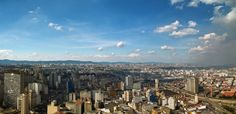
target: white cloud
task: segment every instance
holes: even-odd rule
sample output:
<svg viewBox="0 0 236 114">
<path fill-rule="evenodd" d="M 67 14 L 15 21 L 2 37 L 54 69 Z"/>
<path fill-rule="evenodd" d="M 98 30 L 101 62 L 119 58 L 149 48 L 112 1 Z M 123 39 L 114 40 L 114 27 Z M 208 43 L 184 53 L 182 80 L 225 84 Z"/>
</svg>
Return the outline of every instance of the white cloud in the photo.
<svg viewBox="0 0 236 114">
<path fill-rule="evenodd" d="M 224 41 L 228 35 L 226 33 L 222 35 L 218 35 L 215 33 L 207 33 L 209 34 L 205 34 L 204 36 L 199 37 L 199 40 L 201 40 L 205 42 L 205 43 L 214 42 Z"/>
<path fill-rule="evenodd" d="M 13 52 L 13 50 L 5 49 L 1 49 L 0 52 L 0 59 L 15 59 L 16 57 L 12 54 Z"/>
<path fill-rule="evenodd" d="M 214 9 L 214 15 L 217 16 L 221 16 L 222 14 L 220 10 L 224 7 L 220 5 L 219 6 L 215 6 Z"/>
<path fill-rule="evenodd" d="M 112 56 L 106 55 L 94 55 L 95 58 L 110 58 Z"/>
<path fill-rule="evenodd" d="M 177 3 L 181 3 L 185 1 L 188 2 L 187 6 L 192 7 L 198 7 L 199 3 L 201 3 L 209 5 L 215 5 L 224 4 L 230 6 L 236 6 L 236 1 L 234 0 L 190 0 L 192 1 L 186 0 L 171 0 L 172 5 L 176 4 Z"/>
<path fill-rule="evenodd" d="M 125 43 L 123 41 L 119 41 L 116 45 L 116 47 L 121 48 L 125 46 Z"/>
<path fill-rule="evenodd" d="M 197 23 L 193 21 L 188 21 L 188 27 L 196 27 L 197 25 Z"/>
<path fill-rule="evenodd" d="M 99 47 L 98 50 L 99 51 L 103 51 L 105 49 L 103 47 Z"/>
<path fill-rule="evenodd" d="M 199 46 L 191 48 L 189 51 L 190 52 L 201 52 L 205 51 L 210 47 L 206 46 L 200 46 L 199 44 Z"/>
<path fill-rule="evenodd" d="M 166 32 L 170 32 L 178 29 L 179 26 L 181 26 L 179 21 L 177 19 L 176 21 L 168 25 L 163 26 L 161 27 L 157 27 L 154 31 L 154 32 L 159 33 Z"/>
<path fill-rule="evenodd" d="M 171 4 L 173 5 L 177 3 L 183 2 L 185 0 L 171 0 Z"/>
<path fill-rule="evenodd" d="M 213 51 L 216 47 L 217 46 L 221 45 L 222 44 L 221 42 L 225 40 L 228 35 L 226 33 L 222 35 L 218 35 L 215 33 L 209 33 L 204 35 L 200 37 L 199 36 L 199 40 L 204 41 L 200 44 L 202 45 L 199 45 L 196 47 L 191 48 L 189 51 L 190 52 L 208 52 Z"/>
<path fill-rule="evenodd" d="M 191 7 L 198 7 L 198 4 L 201 2 L 198 0 L 193 0 L 189 2 L 188 6 Z"/>
<path fill-rule="evenodd" d="M 59 25 L 55 23 L 50 22 L 48 25 L 49 27 L 58 31 L 62 31 L 63 26 Z"/>
<path fill-rule="evenodd" d="M 215 4 L 218 3 L 216 4 L 222 3 L 224 3 L 222 2 L 226 0 L 199 0 L 203 3 L 208 4 Z"/>
<path fill-rule="evenodd" d="M 215 24 L 216 23 L 229 27 L 235 28 L 236 24 L 236 7 L 232 8 L 231 11 L 229 11 L 226 15 L 222 14 L 219 10 L 223 7 L 218 6 L 216 7 L 215 8 L 214 14 L 216 15 L 212 18 L 212 20 Z"/>
<path fill-rule="evenodd" d="M 14 51 L 12 50 L 7 49 L 3 49 L 1 50 L 0 51 L 0 55 L 8 55 Z"/>
<path fill-rule="evenodd" d="M 164 45 L 160 47 L 162 48 L 160 49 L 165 50 L 175 50 L 175 48 L 170 46 Z"/>
<path fill-rule="evenodd" d="M 189 21 L 188 22 L 188 28 L 185 28 L 178 30 L 179 27 L 182 26 L 178 20 L 176 20 L 176 21 L 168 25 L 166 25 L 162 27 L 158 27 L 153 31 L 156 32 L 160 32 L 158 33 L 167 32 L 172 32 L 168 35 L 176 37 L 181 37 L 189 35 L 194 35 L 198 33 L 200 31 L 194 28 L 195 26 L 196 28 L 197 24 L 196 22 L 191 20 Z"/>
<path fill-rule="evenodd" d="M 139 57 L 141 55 L 138 53 L 131 53 L 127 56 L 132 58 L 135 57 Z"/>
<path fill-rule="evenodd" d="M 146 53 L 150 54 L 154 54 L 155 52 L 155 50 L 151 50 Z"/>
<path fill-rule="evenodd" d="M 183 29 L 178 31 L 174 31 L 169 35 L 172 36 L 177 37 L 181 37 L 189 35 L 194 35 L 198 33 L 199 31 L 199 30 L 192 28 L 185 28 Z"/>
</svg>

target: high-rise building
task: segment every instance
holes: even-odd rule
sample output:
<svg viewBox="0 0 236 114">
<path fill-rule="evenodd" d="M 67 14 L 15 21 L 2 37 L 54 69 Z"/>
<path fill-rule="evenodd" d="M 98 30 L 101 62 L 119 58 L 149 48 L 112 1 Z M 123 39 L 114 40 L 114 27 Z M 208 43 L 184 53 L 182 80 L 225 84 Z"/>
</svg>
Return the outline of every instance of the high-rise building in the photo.
<svg viewBox="0 0 236 114">
<path fill-rule="evenodd" d="M 56 84 L 56 78 L 55 73 L 51 73 L 49 76 L 49 88 L 55 88 Z"/>
<path fill-rule="evenodd" d="M 198 78 L 192 77 L 190 78 L 188 78 L 186 83 L 185 88 L 186 90 L 191 92 L 194 93 L 198 93 Z"/>
<path fill-rule="evenodd" d="M 141 82 L 137 82 L 133 84 L 133 89 L 140 90 L 142 89 L 142 83 Z"/>
<path fill-rule="evenodd" d="M 158 107 L 156 106 L 155 105 L 152 109 L 151 114 L 158 114 Z"/>
<path fill-rule="evenodd" d="M 87 113 L 91 112 L 92 110 L 92 105 L 91 101 L 87 99 L 88 100 L 84 102 L 84 112 Z"/>
<path fill-rule="evenodd" d="M 149 88 L 148 90 L 147 90 L 145 95 L 148 100 L 149 101 L 150 101 L 151 91 Z"/>
<path fill-rule="evenodd" d="M 125 80 L 126 89 L 132 89 L 133 85 L 133 77 L 131 77 L 130 75 L 126 77 Z"/>
<path fill-rule="evenodd" d="M 98 101 L 103 102 L 104 98 L 104 96 L 102 92 L 100 91 L 98 92 L 96 92 L 95 95 L 95 103 L 100 102 Z"/>
<path fill-rule="evenodd" d="M 124 100 L 124 101 L 128 102 L 132 100 L 132 92 L 127 90 L 123 92 L 125 93 L 122 95 L 122 96 Z"/>
<path fill-rule="evenodd" d="M 91 91 L 83 90 L 84 91 L 80 91 L 80 98 L 83 99 L 91 99 L 92 98 L 92 94 Z"/>
<path fill-rule="evenodd" d="M 59 106 L 56 105 L 56 101 L 52 101 L 51 104 L 50 103 L 47 107 L 47 114 L 54 114 L 59 111 Z"/>
<path fill-rule="evenodd" d="M 83 114 L 84 112 L 84 103 L 82 99 L 78 99 L 76 102 L 76 113 L 74 114 Z"/>
<path fill-rule="evenodd" d="M 24 90 L 24 79 L 22 75 L 21 74 L 11 73 L 5 73 L 4 76 L 4 104 L 7 106 L 11 106 L 16 107 L 17 105 L 17 97 L 20 96 L 21 92 L 22 94 Z"/>
<path fill-rule="evenodd" d="M 66 108 L 72 111 L 73 114 L 84 114 L 84 108 L 83 110 L 84 106 L 84 103 L 82 99 L 79 99 L 73 102 L 70 101 L 65 103 Z"/>
<path fill-rule="evenodd" d="M 198 95 L 196 93 L 194 97 L 194 102 L 197 104 L 199 102 Z"/>
<path fill-rule="evenodd" d="M 30 105 L 31 103 L 30 107 L 33 107 L 41 103 L 41 94 L 43 91 L 43 85 L 39 83 L 29 83 L 28 86 L 29 97 L 31 100 L 30 101 Z"/>
<path fill-rule="evenodd" d="M 21 94 L 17 99 L 17 109 L 20 110 L 21 113 L 19 114 L 29 114 L 29 98 L 27 94 Z"/>
<path fill-rule="evenodd" d="M 123 81 L 117 83 L 117 88 L 118 90 L 122 90 L 122 92 L 125 88 L 125 85 Z"/>
<path fill-rule="evenodd" d="M 159 88 L 159 80 L 157 79 L 155 79 L 155 89 L 158 90 Z"/>
<path fill-rule="evenodd" d="M 169 97 L 168 100 L 168 108 L 173 109 L 171 110 L 175 110 L 176 102 L 175 98 L 171 97 Z"/>
<path fill-rule="evenodd" d="M 75 102 L 76 100 L 76 93 L 72 92 L 74 93 L 69 93 L 68 97 L 68 101 Z"/>
</svg>

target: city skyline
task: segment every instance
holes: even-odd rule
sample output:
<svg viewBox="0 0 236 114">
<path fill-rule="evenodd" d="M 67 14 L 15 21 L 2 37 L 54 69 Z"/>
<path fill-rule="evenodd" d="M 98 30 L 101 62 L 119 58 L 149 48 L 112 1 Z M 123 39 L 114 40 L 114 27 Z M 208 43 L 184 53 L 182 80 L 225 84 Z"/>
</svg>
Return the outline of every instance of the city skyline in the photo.
<svg viewBox="0 0 236 114">
<path fill-rule="evenodd" d="M 0 1 L 0 16 L 1 20 L 0 33 L 0 59 L 23 60 L 77 60 L 86 61 L 131 62 L 152 62 L 175 63 L 223 64 L 235 64 L 236 52 L 235 54 L 236 45 L 235 33 L 236 25 L 236 2 L 233 0 L 140 0 L 123 0 L 119 1 L 111 0 L 78 0 L 60 1 L 56 0 L 48 1 L 22 0 L 24 1 Z"/>
</svg>

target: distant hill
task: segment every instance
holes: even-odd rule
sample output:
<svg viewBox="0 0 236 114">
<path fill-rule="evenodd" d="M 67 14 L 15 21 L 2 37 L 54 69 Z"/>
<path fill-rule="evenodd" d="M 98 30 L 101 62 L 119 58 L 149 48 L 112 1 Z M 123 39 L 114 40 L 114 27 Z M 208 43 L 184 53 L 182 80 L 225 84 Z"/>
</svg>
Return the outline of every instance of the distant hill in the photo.
<svg viewBox="0 0 236 114">
<path fill-rule="evenodd" d="M 14 60 L 2 59 L 4 60 L 0 60 L 0 64 L 3 65 L 11 65 L 24 64 L 28 65 L 33 64 L 154 64 L 165 65 L 165 67 L 175 68 L 177 67 L 181 68 L 196 67 L 205 67 L 214 68 L 212 67 L 217 68 L 221 68 L 236 67 L 236 65 L 231 64 L 227 65 L 207 65 L 191 64 L 187 64 L 177 65 L 174 63 L 170 63 L 154 62 L 105 62 L 107 61 L 101 62 L 86 61 L 72 60 L 63 60 L 47 61 L 38 61 L 22 60 Z"/>
<path fill-rule="evenodd" d="M 0 60 L 0 64 L 93 64 L 96 62 L 88 61 L 82 61 L 68 60 L 64 60 L 50 61 L 34 61 L 20 60 L 13 60 L 3 59 L 5 60 Z"/>
<path fill-rule="evenodd" d="M 107 61 L 101 62 L 85 61 L 73 60 L 63 60 L 47 61 L 37 61 L 21 60 L 13 60 L 3 59 L 5 60 L 0 60 L 0 64 L 131 64 L 135 62 L 105 62 Z M 154 62 L 146 62 L 142 63 L 136 63 L 139 64 L 160 64 L 162 63 Z"/>
</svg>

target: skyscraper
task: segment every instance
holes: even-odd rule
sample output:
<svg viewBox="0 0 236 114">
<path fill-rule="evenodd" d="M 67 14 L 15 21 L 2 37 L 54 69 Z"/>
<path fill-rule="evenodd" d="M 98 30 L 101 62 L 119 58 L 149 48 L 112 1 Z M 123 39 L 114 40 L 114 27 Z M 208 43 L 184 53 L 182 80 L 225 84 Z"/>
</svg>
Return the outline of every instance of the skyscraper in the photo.
<svg viewBox="0 0 236 114">
<path fill-rule="evenodd" d="M 92 103 L 88 98 L 86 102 L 85 100 L 84 107 L 84 112 L 87 113 L 91 112 L 92 110 Z"/>
<path fill-rule="evenodd" d="M 186 90 L 191 92 L 194 93 L 198 93 L 198 78 L 192 77 L 190 78 L 188 78 L 186 83 L 185 88 Z"/>
<path fill-rule="evenodd" d="M 157 79 L 155 79 L 155 89 L 158 90 L 159 88 L 159 80 Z"/>
<path fill-rule="evenodd" d="M 47 108 L 47 114 L 54 114 L 59 111 L 59 106 L 56 105 L 56 101 L 55 100 L 51 102 L 52 103 L 48 105 Z"/>
<path fill-rule="evenodd" d="M 125 78 L 126 89 L 132 89 L 133 85 L 133 79 L 130 75 Z"/>
<path fill-rule="evenodd" d="M 21 94 L 17 99 L 18 104 L 17 102 L 18 106 L 17 108 L 20 109 L 21 113 L 22 114 L 29 114 L 29 98 L 27 94 Z"/>
<path fill-rule="evenodd" d="M 21 74 L 13 73 L 5 73 L 4 76 L 4 104 L 7 106 L 11 106 L 16 107 L 17 103 L 17 97 L 20 96 L 21 92 L 22 94 L 24 90 L 24 79 L 22 75 Z"/>
</svg>

